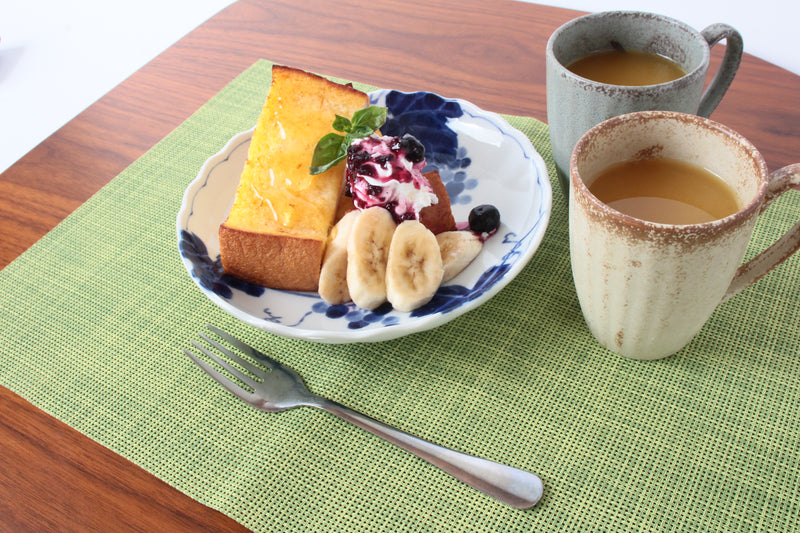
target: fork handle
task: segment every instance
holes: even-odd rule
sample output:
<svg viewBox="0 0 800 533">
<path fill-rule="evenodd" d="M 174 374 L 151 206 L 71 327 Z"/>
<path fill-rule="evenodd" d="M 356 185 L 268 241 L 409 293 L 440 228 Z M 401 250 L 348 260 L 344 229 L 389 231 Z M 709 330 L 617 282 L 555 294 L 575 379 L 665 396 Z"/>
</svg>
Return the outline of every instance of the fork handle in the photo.
<svg viewBox="0 0 800 533">
<path fill-rule="evenodd" d="M 515 508 L 523 509 L 531 507 L 539 501 L 543 493 L 543 484 L 538 476 L 523 470 L 485 459 L 452 450 L 406 433 L 353 410 L 334 401 L 320 398 L 313 405 L 357 426 L 423 459 L 477 490 L 494 498 L 503 503 Z"/>
</svg>

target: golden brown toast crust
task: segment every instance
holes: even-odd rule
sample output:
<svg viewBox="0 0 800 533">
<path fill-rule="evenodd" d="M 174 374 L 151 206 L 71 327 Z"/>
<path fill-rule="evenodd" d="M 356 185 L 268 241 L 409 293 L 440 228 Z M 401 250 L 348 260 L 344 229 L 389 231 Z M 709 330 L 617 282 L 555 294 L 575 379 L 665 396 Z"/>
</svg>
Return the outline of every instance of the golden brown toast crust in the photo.
<svg viewBox="0 0 800 533">
<path fill-rule="evenodd" d="M 420 222 L 436 235 L 442 232 L 456 230 L 456 224 L 452 212 L 449 196 L 437 170 L 425 174 L 438 199 L 438 203 L 424 208 L 420 212 Z"/>
<path fill-rule="evenodd" d="M 272 84 L 258 120 L 251 145 L 232 209 L 219 231 L 221 260 L 225 272 L 238 278 L 270 288 L 303 291 L 317 291 L 321 262 L 328 233 L 333 223 L 344 180 L 343 163 L 324 173 L 313 176 L 308 172 L 314 145 L 325 134 L 333 131 L 332 124 L 336 114 L 349 116 L 369 103 L 367 95 L 349 85 L 338 84 L 319 76 L 290 67 L 275 65 L 272 70 Z"/>
<path fill-rule="evenodd" d="M 298 238 L 282 235 L 272 235 L 250 232 L 229 228 L 223 224 L 219 229 L 221 254 L 224 269 L 226 273 L 240 279 L 263 286 L 298 291 L 317 291 L 321 264 L 321 259 L 324 249 L 324 241 Z"/>
</svg>

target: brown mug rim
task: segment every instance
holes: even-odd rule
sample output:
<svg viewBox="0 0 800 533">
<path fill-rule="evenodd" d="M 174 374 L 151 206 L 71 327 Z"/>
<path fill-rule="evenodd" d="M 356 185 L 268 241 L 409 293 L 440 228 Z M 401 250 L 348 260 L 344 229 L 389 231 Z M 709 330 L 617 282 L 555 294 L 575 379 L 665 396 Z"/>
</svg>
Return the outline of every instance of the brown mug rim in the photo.
<svg viewBox="0 0 800 533">
<path fill-rule="evenodd" d="M 728 126 L 707 118 L 685 113 L 670 111 L 639 111 L 616 116 L 599 123 L 587 131 L 575 145 L 570 158 L 570 180 L 574 189 L 578 191 L 603 213 L 628 225 L 647 229 L 681 231 L 699 231 L 724 228 L 738 224 L 759 210 L 766 194 L 769 174 L 765 160 L 756 147 L 745 137 Z M 720 133 L 737 141 L 737 145 L 743 147 L 759 168 L 760 182 L 757 192 L 750 201 L 735 212 L 723 218 L 697 224 L 669 224 L 650 221 L 631 216 L 614 209 L 598 199 L 589 189 L 581 177 L 577 168 L 578 160 L 587 143 L 604 130 L 619 127 L 623 124 L 642 119 L 652 119 L 699 123 L 709 129 Z"/>
</svg>

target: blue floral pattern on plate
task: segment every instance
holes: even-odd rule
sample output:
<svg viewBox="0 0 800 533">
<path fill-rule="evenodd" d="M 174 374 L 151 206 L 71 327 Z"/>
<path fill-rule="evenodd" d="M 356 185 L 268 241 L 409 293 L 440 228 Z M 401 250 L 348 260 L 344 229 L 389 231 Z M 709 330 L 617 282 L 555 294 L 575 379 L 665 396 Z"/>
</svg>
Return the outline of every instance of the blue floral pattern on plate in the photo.
<svg viewBox="0 0 800 533">
<path fill-rule="evenodd" d="M 457 133 L 448 127 L 449 121 L 462 117 L 464 113 L 461 105 L 458 101 L 445 99 L 438 95 L 426 92 L 404 93 L 396 91 L 387 91 L 383 93 L 372 93 L 371 104 L 385 106 L 389 110 L 387 120 L 381 131 L 387 135 L 401 136 L 406 133 L 411 133 L 425 145 L 427 166 L 425 171 L 438 170 L 453 205 L 459 204 L 466 205 L 472 203 L 472 197 L 465 192 L 477 187 L 477 181 L 468 177 L 467 169 L 471 162 L 465 148 L 459 145 Z"/>
<path fill-rule="evenodd" d="M 248 323 L 280 335 L 323 342 L 348 342 L 385 340 L 438 326 L 483 303 L 513 279 L 531 258 L 543 236 L 549 219 L 551 203 L 550 183 L 544 163 L 527 138 L 498 115 L 486 112 L 463 100 L 447 99 L 429 92 L 406 93 L 384 90 L 370 93 L 370 103 L 388 107 L 388 119 L 381 132 L 392 135 L 413 134 L 426 146 L 427 170 L 438 170 L 447 189 L 456 219 L 464 221 L 471 207 L 480 203 L 492 203 L 500 209 L 502 221 L 498 233 L 487 240 L 479 257 L 451 283 L 440 288 L 431 302 L 410 313 L 396 312 L 388 303 L 372 311 L 363 310 L 353 304 L 329 305 L 314 293 L 279 291 L 247 283 L 224 273 L 219 258 L 218 226 L 227 217 L 253 130 L 237 135 L 217 154 L 209 159 L 186 191 L 177 222 L 179 249 L 184 265 L 199 288 L 218 306 Z M 220 202 L 218 198 L 229 198 L 229 202 Z"/>
</svg>

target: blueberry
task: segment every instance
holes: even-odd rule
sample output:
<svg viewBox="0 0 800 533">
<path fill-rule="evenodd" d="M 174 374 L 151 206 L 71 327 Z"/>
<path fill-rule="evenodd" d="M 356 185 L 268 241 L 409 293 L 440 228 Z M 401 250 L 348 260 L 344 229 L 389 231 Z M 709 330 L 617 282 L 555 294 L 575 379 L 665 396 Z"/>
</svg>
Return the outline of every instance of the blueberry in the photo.
<svg viewBox="0 0 800 533">
<path fill-rule="evenodd" d="M 357 173 L 365 176 L 374 177 L 376 173 L 373 165 L 367 164 L 362 164 L 355 169 Z"/>
<path fill-rule="evenodd" d="M 375 163 L 381 166 L 387 165 L 385 164 L 394 160 L 394 155 L 392 154 L 384 154 L 386 155 L 382 155 L 375 158 Z"/>
<path fill-rule="evenodd" d="M 498 210 L 494 205 L 484 204 L 474 207 L 470 212 L 468 218 L 469 227 L 473 232 L 480 233 L 489 233 L 496 230 L 499 226 L 500 222 L 500 214 Z"/>
<path fill-rule="evenodd" d="M 399 145 L 406 153 L 406 158 L 413 163 L 417 163 L 423 161 L 425 157 L 425 148 L 420 141 L 410 134 L 406 134 L 399 140 Z"/>
<path fill-rule="evenodd" d="M 356 145 L 350 145 L 347 150 L 347 158 L 348 162 L 353 166 L 366 161 L 370 158 L 369 153 L 365 150 Z"/>
</svg>

